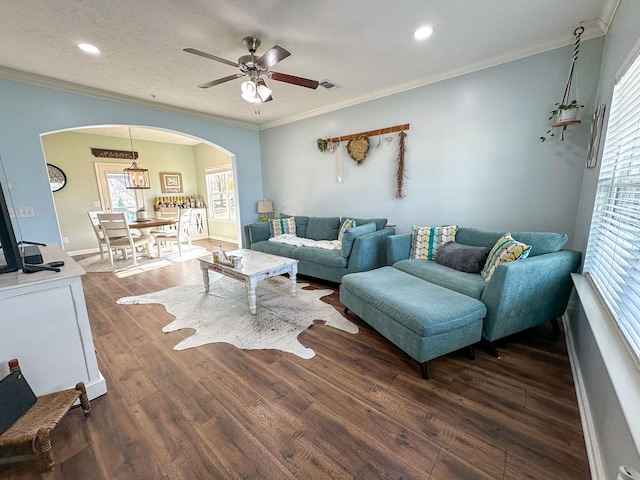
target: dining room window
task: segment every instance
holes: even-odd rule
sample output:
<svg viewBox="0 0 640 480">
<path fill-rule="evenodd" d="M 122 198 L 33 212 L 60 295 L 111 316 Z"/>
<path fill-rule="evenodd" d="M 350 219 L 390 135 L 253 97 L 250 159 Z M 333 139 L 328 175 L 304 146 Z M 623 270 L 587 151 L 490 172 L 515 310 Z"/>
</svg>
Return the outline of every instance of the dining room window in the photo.
<svg viewBox="0 0 640 480">
<path fill-rule="evenodd" d="M 136 211 L 144 206 L 144 202 L 143 193 L 138 190 L 127 189 L 124 175 L 123 168 L 127 168 L 130 164 L 109 163 L 95 162 L 94 164 L 98 185 L 101 207 L 105 212 L 112 213 L 118 213 L 123 212 L 128 213 L 130 218 L 134 218 Z"/>
<path fill-rule="evenodd" d="M 227 165 L 223 167 L 211 168 L 205 170 L 205 174 L 208 200 L 208 211 L 212 220 L 221 221 L 235 221 L 237 217 L 236 211 L 235 192 L 235 185 L 233 171 L 231 165 Z"/>
</svg>

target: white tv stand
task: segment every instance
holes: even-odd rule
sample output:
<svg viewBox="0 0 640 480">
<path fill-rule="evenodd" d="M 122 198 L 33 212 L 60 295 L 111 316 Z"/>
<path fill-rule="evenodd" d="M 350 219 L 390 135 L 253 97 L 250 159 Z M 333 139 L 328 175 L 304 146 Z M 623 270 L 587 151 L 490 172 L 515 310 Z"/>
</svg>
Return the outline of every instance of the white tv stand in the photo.
<svg viewBox="0 0 640 480">
<path fill-rule="evenodd" d="M 44 271 L 28 274 L 21 271 L 0 274 L 0 379 L 8 374 L 7 361 L 15 357 L 19 360 L 21 369 L 34 392 L 38 396 L 74 387 L 79 381 L 84 381 L 90 400 L 107 392 L 106 383 L 98 368 L 81 279 L 86 272 L 56 244 L 40 248 L 44 263 L 60 260 L 65 262 L 60 272 Z"/>
</svg>

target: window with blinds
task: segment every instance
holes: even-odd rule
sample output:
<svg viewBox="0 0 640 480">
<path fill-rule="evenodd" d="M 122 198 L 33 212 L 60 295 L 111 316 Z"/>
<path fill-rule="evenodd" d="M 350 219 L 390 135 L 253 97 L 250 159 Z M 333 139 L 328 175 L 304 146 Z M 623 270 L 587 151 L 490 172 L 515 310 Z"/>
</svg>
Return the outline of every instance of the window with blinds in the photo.
<svg viewBox="0 0 640 480">
<path fill-rule="evenodd" d="M 636 357 L 636 361 L 640 361 L 640 58 L 638 54 L 615 85 L 605 143 L 585 261 L 584 271 L 590 276 L 605 301 Z"/>
<path fill-rule="evenodd" d="M 214 220 L 229 221 L 234 221 L 237 217 L 235 201 L 235 189 L 233 177 L 233 172 L 230 165 L 217 168 L 209 168 L 205 170 L 205 177 L 207 189 L 208 208 L 210 213 L 210 217 Z"/>
</svg>

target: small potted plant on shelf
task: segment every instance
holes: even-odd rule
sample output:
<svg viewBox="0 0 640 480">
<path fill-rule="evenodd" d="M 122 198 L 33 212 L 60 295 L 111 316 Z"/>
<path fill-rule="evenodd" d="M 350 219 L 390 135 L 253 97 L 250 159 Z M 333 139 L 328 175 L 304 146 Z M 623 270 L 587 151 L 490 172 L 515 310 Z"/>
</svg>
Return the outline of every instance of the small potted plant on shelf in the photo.
<svg viewBox="0 0 640 480">
<path fill-rule="evenodd" d="M 559 127 L 563 127 L 563 133 L 567 125 L 580 123 L 580 109 L 584 107 L 584 105 L 579 105 L 576 99 L 567 104 L 559 103 L 555 104 L 556 108 L 552 110 L 549 119 L 550 123 L 550 127 L 545 136 L 541 136 L 540 139 L 543 142 L 555 136 L 552 128 Z M 562 135 L 560 140 L 563 140 L 564 135 Z"/>
<path fill-rule="evenodd" d="M 139 221 L 148 219 L 148 215 L 147 212 L 146 207 L 140 207 L 136 212 L 136 219 Z"/>
</svg>

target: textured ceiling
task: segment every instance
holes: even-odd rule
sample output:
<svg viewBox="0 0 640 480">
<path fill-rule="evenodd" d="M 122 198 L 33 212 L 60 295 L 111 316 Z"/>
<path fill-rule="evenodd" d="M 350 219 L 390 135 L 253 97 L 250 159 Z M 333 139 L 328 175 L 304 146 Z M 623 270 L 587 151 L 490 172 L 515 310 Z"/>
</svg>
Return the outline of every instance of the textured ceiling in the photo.
<svg viewBox="0 0 640 480">
<path fill-rule="evenodd" d="M 574 30 L 581 22 L 586 28 L 583 40 L 604 34 L 615 9 L 616 0 L 539 0 L 530 2 L 507 0 L 403 0 L 398 2 L 326 0 L 322 2 L 271 0 L 252 1 L 244 0 L 85 0 L 81 1 L 11 0 L 0 2 L 0 76 L 108 98 L 123 98 L 134 103 L 156 102 L 159 108 L 174 110 L 186 109 L 241 125 L 263 128 L 320 113 L 572 43 Z M 188 46 L 235 62 L 247 52 L 241 38 L 254 34 L 263 41 L 256 54 L 260 55 L 277 43 L 292 53 L 271 70 L 321 81 L 328 78 L 342 88 L 313 90 L 267 79 L 275 100 L 260 107 L 260 116 L 240 96 L 240 78 L 205 90 L 195 85 L 237 73 L 234 67 L 182 52 Z M 412 39 L 415 28 L 426 23 L 434 28 L 433 36 L 422 43 Z M 80 42 L 92 43 L 102 50 L 100 56 L 87 55 L 75 46 Z"/>
</svg>

